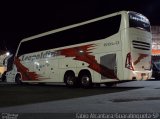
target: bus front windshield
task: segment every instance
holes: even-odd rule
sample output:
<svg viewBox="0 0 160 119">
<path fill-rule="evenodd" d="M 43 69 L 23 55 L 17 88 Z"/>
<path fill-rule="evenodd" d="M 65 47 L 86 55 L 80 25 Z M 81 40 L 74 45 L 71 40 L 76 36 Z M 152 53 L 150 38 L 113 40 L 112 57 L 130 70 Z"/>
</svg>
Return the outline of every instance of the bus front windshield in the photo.
<svg viewBox="0 0 160 119">
<path fill-rule="evenodd" d="M 129 27 L 133 27 L 145 30 L 149 32 L 150 32 L 150 25 L 149 20 L 145 17 L 143 15 L 132 12 L 129 12 Z"/>
</svg>

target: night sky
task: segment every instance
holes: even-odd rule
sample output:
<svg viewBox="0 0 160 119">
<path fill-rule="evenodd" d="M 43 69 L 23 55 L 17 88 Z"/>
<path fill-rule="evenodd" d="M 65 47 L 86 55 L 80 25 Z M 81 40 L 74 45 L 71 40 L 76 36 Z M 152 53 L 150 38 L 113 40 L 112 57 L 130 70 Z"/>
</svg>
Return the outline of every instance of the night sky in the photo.
<svg viewBox="0 0 160 119">
<path fill-rule="evenodd" d="M 160 25 L 160 1 L 158 0 L 102 0 L 52 0 L 52 3 L 51 1 L 43 0 L 44 1 L 40 0 L 28 0 L 24 1 L 24 0 L 19 1 L 13 0 L 8 1 L 6 0 L 6 2 L 0 2 L 0 49 L 4 49 L 6 45 L 8 50 L 12 53 L 15 53 L 15 51 L 20 40 L 24 38 L 54 29 L 72 24 L 80 22 L 105 15 L 115 12 L 123 10 L 128 10 L 135 11 L 141 13 L 147 17 L 148 17 L 151 23 L 151 25 Z M 33 47 L 35 46 L 30 46 Z"/>
</svg>

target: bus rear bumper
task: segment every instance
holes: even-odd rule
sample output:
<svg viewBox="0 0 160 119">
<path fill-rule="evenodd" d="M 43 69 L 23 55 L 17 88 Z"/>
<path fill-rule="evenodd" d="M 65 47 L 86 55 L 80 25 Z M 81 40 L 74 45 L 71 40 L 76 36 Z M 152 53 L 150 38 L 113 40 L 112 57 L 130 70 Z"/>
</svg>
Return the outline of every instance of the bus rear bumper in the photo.
<svg viewBox="0 0 160 119">
<path fill-rule="evenodd" d="M 131 75 L 131 79 L 136 80 L 146 80 L 150 79 L 152 75 L 152 71 L 133 71 Z"/>
</svg>

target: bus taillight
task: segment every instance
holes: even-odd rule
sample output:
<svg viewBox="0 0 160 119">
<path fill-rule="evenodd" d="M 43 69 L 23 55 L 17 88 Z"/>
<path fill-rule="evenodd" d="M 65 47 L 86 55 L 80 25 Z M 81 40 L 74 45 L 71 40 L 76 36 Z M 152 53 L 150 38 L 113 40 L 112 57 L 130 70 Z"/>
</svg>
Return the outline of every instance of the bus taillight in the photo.
<svg viewBox="0 0 160 119">
<path fill-rule="evenodd" d="M 134 70 L 132 62 L 131 53 L 129 52 L 126 57 L 125 67 L 131 70 Z"/>
</svg>

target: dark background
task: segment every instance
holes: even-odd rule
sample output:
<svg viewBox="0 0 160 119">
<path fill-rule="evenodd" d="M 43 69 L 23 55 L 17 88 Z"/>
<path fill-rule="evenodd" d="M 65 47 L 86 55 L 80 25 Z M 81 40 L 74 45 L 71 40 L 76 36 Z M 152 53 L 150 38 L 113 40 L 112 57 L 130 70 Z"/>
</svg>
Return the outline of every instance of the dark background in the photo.
<svg viewBox="0 0 160 119">
<path fill-rule="evenodd" d="M 148 17 L 151 23 L 151 25 L 160 25 L 160 1 L 158 0 L 54 0 L 50 1 L 44 0 L 32 0 L 25 1 L 23 0 L 19 1 L 13 0 L 7 1 L 7 0 L 4 2 L 0 2 L 0 50 L 7 48 L 11 53 L 15 53 L 15 51 L 20 40 L 24 38 L 44 32 L 51 30 L 68 25 L 80 22 L 101 16 L 115 12 L 123 10 L 128 10 L 135 11 L 141 13 L 147 17 Z M 37 46 L 31 46 L 32 48 Z"/>
</svg>

